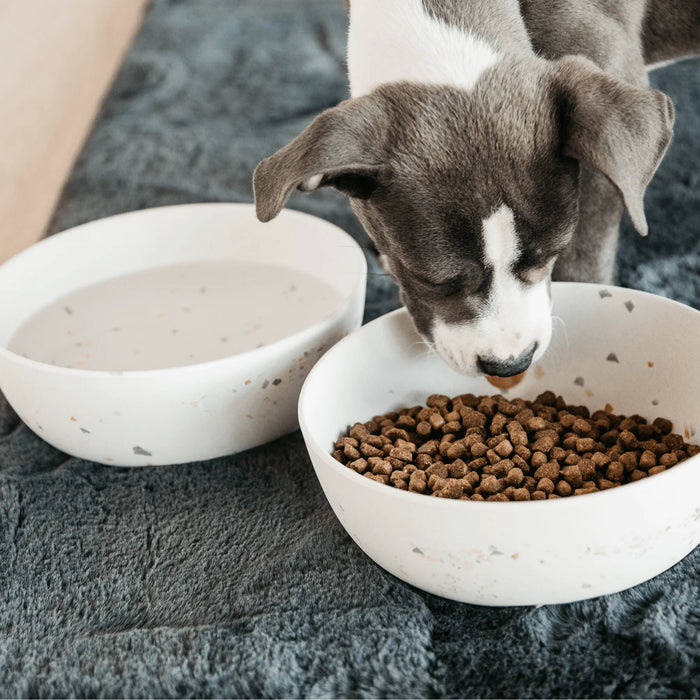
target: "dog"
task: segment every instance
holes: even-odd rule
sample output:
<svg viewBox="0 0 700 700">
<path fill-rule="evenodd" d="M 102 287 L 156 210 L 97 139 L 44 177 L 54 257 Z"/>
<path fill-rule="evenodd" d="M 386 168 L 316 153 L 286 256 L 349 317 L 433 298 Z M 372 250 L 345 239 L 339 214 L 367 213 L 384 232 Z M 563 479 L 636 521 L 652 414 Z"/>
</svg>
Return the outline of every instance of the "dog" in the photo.
<svg viewBox="0 0 700 700">
<path fill-rule="evenodd" d="M 295 188 L 307 193 L 328 185 L 349 196 L 352 207 L 399 286 L 400 296 L 423 339 L 460 373 L 508 377 L 523 372 L 545 352 L 552 334 L 550 280 L 611 283 L 620 221 L 625 207 L 637 232 L 648 234 L 642 197 L 670 142 L 675 114 L 671 98 L 649 87 L 647 72 L 656 65 L 691 55 L 700 50 L 700 0 L 345 0 L 349 12 L 348 67 L 351 98 L 320 114 L 294 141 L 257 165 L 253 179 L 257 216 L 263 222 L 275 218 Z"/>
</svg>

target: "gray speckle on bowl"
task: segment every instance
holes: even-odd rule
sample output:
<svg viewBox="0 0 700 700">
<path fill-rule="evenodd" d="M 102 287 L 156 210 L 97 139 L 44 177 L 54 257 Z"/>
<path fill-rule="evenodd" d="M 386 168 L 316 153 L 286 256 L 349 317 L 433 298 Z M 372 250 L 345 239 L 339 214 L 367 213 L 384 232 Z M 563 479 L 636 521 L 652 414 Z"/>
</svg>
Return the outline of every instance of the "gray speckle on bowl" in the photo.
<svg viewBox="0 0 700 700">
<path fill-rule="evenodd" d="M 263 383 L 262 385 L 262 389 L 266 389 L 269 385 L 270 384 L 269 380 L 266 379 Z"/>
<path fill-rule="evenodd" d="M 147 456 L 152 456 L 152 454 L 148 451 L 139 446 L 135 446 L 131 449 L 133 449 L 134 454 L 138 455 Z"/>
<path fill-rule="evenodd" d="M 619 363 L 619 360 L 617 356 L 614 352 L 611 352 L 607 355 L 606 360 L 609 361 Z"/>
<path fill-rule="evenodd" d="M 272 383 L 274 386 L 278 386 L 282 381 L 283 380 L 279 378 L 275 378 Z"/>
<path fill-rule="evenodd" d="M 601 299 L 608 297 L 613 297 L 612 293 L 607 290 L 604 289 L 599 291 L 599 295 Z"/>
<path fill-rule="evenodd" d="M 73 312 L 71 308 L 67 306 L 64 306 L 64 312 L 65 310 L 66 314 L 71 315 Z"/>
<path fill-rule="evenodd" d="M 574 385 L 575 384 L 582 387 L 583 385 L 584 387 L 584 379 L 582 376 L 578 376 L 574 381 Z"/>
<path fill-rule="evenodd" d="M 412 548 L 412 552 L 418 554 L 422 556 L 424 556 L 424 552 L 417 547 Z"/>
<path fill-rule="evenodd" d="M 88 430 L 82 427 L 80 427 L 80 429 L 83 433 L 90 434 L 91 431 Z"/>
<path fill-rule="evenodd" d="M 634 308 L 634 305 L 632 301 L 629 300 L 624 303 L 624 304 L 626 308 L 627 308 L 629 312 L 632 312 Z"/>
</svg>

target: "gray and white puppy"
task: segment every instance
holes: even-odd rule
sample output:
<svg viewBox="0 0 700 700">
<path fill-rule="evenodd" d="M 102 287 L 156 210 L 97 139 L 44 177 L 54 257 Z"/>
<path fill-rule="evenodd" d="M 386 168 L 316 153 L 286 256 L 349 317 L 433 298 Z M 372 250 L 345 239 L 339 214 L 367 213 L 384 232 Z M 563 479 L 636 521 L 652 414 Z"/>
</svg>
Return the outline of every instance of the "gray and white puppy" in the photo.
<svg viewBox="0 0 700 700">
<path fill-rule="evenodd" d="M 610 283 L 623 205 L 640 234 L 647 235 L 643 194 L 671 139 L 674 111 L 670 98 L 648 86 L 647 72 L 653 64 L 691 54 L 700 47 L 700 0 L 353 0 L 349 6 L 348 69 L 352 97 L 317 117 L 296 140 L 259 164 L 253 177 L 258 219 L 266 222 L 277 215 L 295 187 L 307 193 L 326 185 L 344 192 L 400 287 L 401 296 L 419 332 L 451 366 L 464 373 L 509 376 L 523 371 L 545 351 L 552 333 L 550 279 Z"/>
</svg>

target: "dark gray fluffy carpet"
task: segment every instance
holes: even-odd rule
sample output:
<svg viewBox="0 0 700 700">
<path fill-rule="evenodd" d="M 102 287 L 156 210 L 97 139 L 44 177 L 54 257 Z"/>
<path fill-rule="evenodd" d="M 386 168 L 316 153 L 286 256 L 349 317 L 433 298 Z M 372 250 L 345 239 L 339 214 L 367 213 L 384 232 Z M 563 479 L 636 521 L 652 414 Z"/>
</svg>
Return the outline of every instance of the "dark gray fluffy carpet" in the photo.
<svg viewBox="0 0 700 700">
<path fill-rule="evenodd" d="M 419 592 L 378 568 L 350 541 L 325 503 L 298 433 L 241 455 L 198 464 L 127 471 L 74 460 L 38 440 L 0 399 L 0 696 L 260 696 L 697 697 L 700 693 L 700 548 L 658 578 L 621 594 L 575 604 L 539 608 L 491 609 L 459 604 Z M 155 3 L 64 193 L 51 228 L 53 232 L 109 214 L 156 205 L 198 201 L 251 201 L 251 171 L 257 162 L 296 135 L 314 115 L 347 95 L 343 66 L 345 21 L 341 0 L 163 0 Z M 675 140 L 645 199 L 651 231 L 646 241 L 625 227 L 619 263 L 619 282 L 700 306 L 698 224 L 700 209 L 700 61 L 690 61 L 659 71 L 653 83 L 673 96 L 679 114 Z M 295 195 L 290 205 L 329 219 L 366 241 L 345 200 L 331 191 L 308 197 Z M 367 319 L 396 306 L 395 289 L 385 277 L 369 279 Z"/>
</svg>

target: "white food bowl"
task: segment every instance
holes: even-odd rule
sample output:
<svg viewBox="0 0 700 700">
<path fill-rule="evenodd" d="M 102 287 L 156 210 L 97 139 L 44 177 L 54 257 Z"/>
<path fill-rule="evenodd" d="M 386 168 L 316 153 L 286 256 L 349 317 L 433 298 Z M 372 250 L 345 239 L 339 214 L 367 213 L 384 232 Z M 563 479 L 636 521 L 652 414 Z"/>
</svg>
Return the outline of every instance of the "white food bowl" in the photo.
<svg viewBox="0 0 700 700">
<path fill-rule="evenodd" d="M 0 388 L 21 419 L 47 442 L 72 455 L 111 465 L 172 464 L 207 459 L 244 450 L 297 429 L 296 406 L 301 385 L 313 363 L 337 340 L 360 325 L 364 306 L 366 262 L 362 250 L 349 235 L 320 218 L 285 209 L 273 223 L 259 224 L 251 204 L 193 204 L 138 211 L 88 223 L 41 241 L 0 266 Z"/>
<path fill-rule="evenodd" d="M 700 543 L 700 456 L 696 456 L 660 474 L 607 491 L 555 500 L 524 502 L 473 502 L 434 498 L 395 489 L 359 475 L 330 457 L 334 441 L 355 422 L 368 420 L 374 415 L 424 403 L 429 394 L 501 394 L 483 379 L 460 376 L 421 343 L 406 311 L 401 309 L 370 323 L 337 344 L 315 366 L 302 389 L 299 406 L 300 425 L 315 471 L 332 509 L 351 537 L 374 561 L 399 578 L 429 592 L 459 601 L 487 605 L 523 605 L 564 603 L 619 591 L 648 580 L 679 561 Z M 700 413 L 700 312 L 658 296 L 621 288 L 571 283 L 552 284 L 555 330 L 550 348 L 519 385 L 504 394 L 531 400 L 547 388 L 563 396 L 568 403 L 583 404 L 595 411 L 610 403 L 617 414 L 669 417 L 687 442 L 697 442 Z"/>
</svg>

